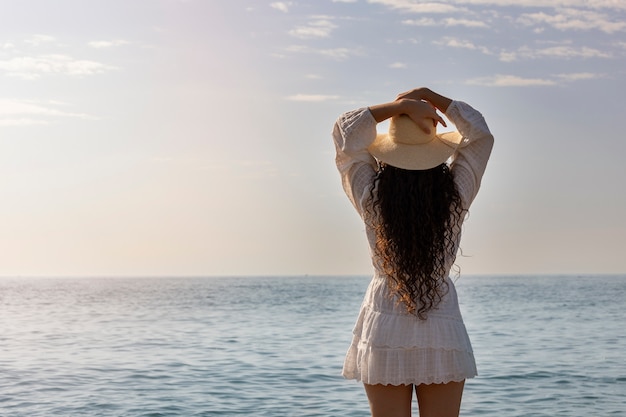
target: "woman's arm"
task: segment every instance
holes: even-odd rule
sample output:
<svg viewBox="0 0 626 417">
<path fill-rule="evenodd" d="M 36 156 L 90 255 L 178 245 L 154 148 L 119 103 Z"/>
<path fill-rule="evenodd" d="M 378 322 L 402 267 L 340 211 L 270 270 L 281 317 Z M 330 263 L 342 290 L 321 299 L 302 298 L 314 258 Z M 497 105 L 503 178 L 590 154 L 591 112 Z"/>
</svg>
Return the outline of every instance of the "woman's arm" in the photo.
<svg viewBox="0 0 626 417">
<path fill-rule="evenodd" d="M 422 100 L 426 101 L 430 103 L 439 110 L 445 114 L 447 110 L 452 101 L 450 98 L 446 97 L 435 92 L 427 88 L 423 87 L 404 92 L 398 95 L 396 101 L 400 101 L 406 99 L 418 100 Z"/>
<path fill-rule="evenodd" d="M 463 141 L 456 151 L 452 158 L 451 167 L 460 194 L 466 209 L 470 206 L 480 187 L 481 181 L 494 143 L 494 139 L 482 114 L 465 102 L 455 101 L 449 107 L 446 113 L 448 118 L 456 127 L 463 137 Z"/>
<path fill-rule="evenodd" d="M 405 98 L 400 98 L 395 101 L 387 103 L 370 106 L 369 109 L 374 119 L 379 123 L 391 117 L 403 114 L 407 115 L 425 132 L 429 135 L 432 125 L 432 120 L 446 126 L 445 122 L 441 116 L 436 112 L 435 108 L 421 99 Z"/>
</svg>

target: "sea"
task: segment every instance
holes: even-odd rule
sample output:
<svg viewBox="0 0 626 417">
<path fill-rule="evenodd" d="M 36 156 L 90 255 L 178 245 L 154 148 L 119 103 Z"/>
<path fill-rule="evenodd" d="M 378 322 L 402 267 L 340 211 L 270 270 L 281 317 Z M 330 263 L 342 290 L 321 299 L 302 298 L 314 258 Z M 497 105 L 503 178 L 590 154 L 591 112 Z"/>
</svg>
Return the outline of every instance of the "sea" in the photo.
<svg viewBox="0 0 626 417">
<path fill-rule="evenodd" d="M 370 416 L 362 384 L 340 377 L 344 355 L 350 343 L 352 330 L 369 276 L 286 276 L 278 277 L 112 278 L 0 278 L 0 417 L 97 416 L 244 416 L 257 417 Z M 519 416 L 581 417 L 626 416 L 626 276 L 462 276 L 456 282 L 462 311 L 475 353 L 480 376 L 466 381 L 460 416 L 514 417 Z"/>
</svg>

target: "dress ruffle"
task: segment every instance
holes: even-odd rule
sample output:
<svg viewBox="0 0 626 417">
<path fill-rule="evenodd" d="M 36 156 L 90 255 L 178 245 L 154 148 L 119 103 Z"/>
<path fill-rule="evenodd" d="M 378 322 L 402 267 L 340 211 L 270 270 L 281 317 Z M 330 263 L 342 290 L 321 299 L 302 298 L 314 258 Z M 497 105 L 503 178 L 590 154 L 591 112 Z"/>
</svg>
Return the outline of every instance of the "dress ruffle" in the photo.
<svg viewBox="0 0 626 417">
<path fill-rule="evenodd" d="M 431 348 L 413 349 L 382 349 L 365 346 L 359 348 L 356 343 L 349 348 L 342 375 L 348 379 L 354 379 L 369 384 L 396 385 L 446 383 L 454 381 L 462 381 L 477 375 L 473 354 L 465 351 L 435 349 Z"/>
<path fill-rule="evenodd" d="M 399 305 L 394 298 L 386 296 L 386 284 L 384 279 L 375 277 L 368 288 L 353 333 L 353 339 L 344 363 L 343 376 L 370 384 L 427 384 L 459 381 L 476 376 L 477 371 L 470 341 L 458 307 L 456 291 L 452 282 L 448 280 L 448 291 L 437 309 L 429 312 L 426 320 L 420 320 L 417 316 L 408 314 L 403 305 Z"/>
</svg>

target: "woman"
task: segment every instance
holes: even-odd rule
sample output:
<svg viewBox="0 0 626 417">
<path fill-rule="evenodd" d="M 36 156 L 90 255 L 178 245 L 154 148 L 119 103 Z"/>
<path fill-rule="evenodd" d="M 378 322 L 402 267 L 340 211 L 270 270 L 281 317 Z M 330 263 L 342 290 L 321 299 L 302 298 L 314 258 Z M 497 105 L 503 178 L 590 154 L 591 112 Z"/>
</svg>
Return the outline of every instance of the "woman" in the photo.
<svg viewBox="0 0 626 417">
<path fill-rule="evenodd" d="M 375 273 L 366 293 L 354 331 L 352 344 L 346 356 L 343 372 L 345 378 L 363 381 L 373 417 L 409 417 L 415 388 L 421 417 L 439 417 L 458 416 L 465 379 L 477 374 L 470 342 L 459 309 L 455 287 L 449 276 L 460 241 L 461 225 L 478 190 L 493 144 L 493 138 L 481 114 L 466 103 L 449 99 L 426 88 L 419 88 L 399 95 L 395 101 L 348 112 L 340 116 L 334 127 L 333 136 L 336 147 L 336 161 L 345 192 L 364 221 Z M 436 135 L 436 124 L 447 125 L 437 111 L 442 111 L 459 131 Z M 376 124 L 390 118 L 389 134 L 376 134 Z"/>
</svg>

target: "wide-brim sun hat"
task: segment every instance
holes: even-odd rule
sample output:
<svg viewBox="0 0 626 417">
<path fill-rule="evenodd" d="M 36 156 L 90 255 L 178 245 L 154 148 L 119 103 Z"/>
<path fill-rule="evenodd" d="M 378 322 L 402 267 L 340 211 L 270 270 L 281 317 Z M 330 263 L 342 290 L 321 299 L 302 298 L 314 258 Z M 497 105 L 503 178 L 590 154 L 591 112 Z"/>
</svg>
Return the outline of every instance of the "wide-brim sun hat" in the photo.
<svg viewBox="0 0 626 417">
<path fill-rule="evenodd" d="M 379 133 L 373 143 L 368 147 L 368 151 L 378 160 L 386 164 L 399 168 L 409 170 L 424 170 L 433 168 L 447 161 L 453 154 L 463 139 L 461 134 L 457 131 L 441 133 L 437 133 L 434 126 L 430 130 L 430 134 L 426 134 L 408 115 L 399 115 L 391 118 L 389 126 L 388 133 Z"/>
</svg>

